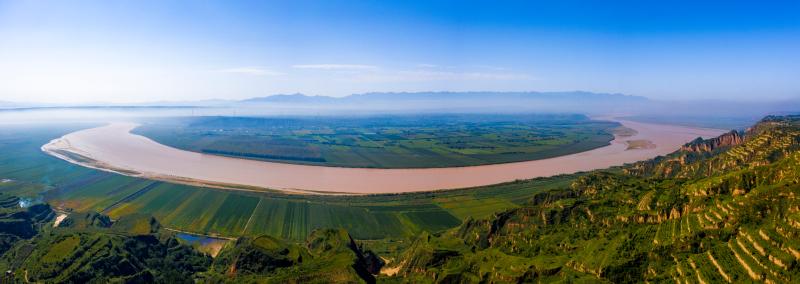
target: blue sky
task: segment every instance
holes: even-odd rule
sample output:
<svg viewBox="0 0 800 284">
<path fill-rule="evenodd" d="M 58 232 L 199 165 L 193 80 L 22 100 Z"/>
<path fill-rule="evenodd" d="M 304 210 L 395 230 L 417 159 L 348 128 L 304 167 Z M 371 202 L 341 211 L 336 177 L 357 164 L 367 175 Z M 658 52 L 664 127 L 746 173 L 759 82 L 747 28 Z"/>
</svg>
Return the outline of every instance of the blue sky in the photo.
<svg viewBox="0 0 800 284">
<path fill-rule="evenodd" d="M 335 96 L 374 91 L 527 91 L 581 90 L 630 94 L 668 100 L 702 99 L 781 100 L 800 98 L 800 1 L 426 1 L 22 1 L 0 0 L 0 100 L 66 102 L 236 99 L 280 93 L 300 93 Z"/>
</svg>

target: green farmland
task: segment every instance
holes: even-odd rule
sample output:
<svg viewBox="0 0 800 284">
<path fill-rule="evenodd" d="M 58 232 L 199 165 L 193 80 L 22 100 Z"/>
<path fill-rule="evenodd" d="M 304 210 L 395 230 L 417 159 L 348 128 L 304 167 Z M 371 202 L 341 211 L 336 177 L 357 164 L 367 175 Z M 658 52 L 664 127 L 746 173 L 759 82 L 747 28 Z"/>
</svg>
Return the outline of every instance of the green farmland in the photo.
<svg viewBox="0 0 800 284">
<path fill-rule="evenodd" d="M 496 212 L 516 207 L 527 201 L 534 193 L 550 189 L 568 187 L 572 178 L 557 177 L 515 182 L 491 187 L 431 193 L 350 197 L 289 195 L 277 193 L 253 193 L 188 186 L 123 176 L 76 166 L 42 153 L 39 148 L 48 141 L 69 132 L 93 125 L 64 125 L 28 127 L 0 126 L 0 171 L 0 179 L 8 179 L 0 185 L 0 191 L 32 200 L 45 201 L 58 208 L 79 212 L 94 211 L 109 215 L 115 219 L 134 214 L 149 214 L 154 216 L 167 228 L 203 234 L 235 237 L 267 234 L 287 239 L 302 240 L 313 230 L 319 228 L 345 228 L 357 239 L 401 238 L 414 235 L 423 231 L 436 232 L 455 227 L 468 218 L 486 218 Z"/>
<path fill-rule="evenodd" d="M 585 151 L 607 145 L 613 138 L 612 129 L 620 125 L 614 122 L 594 121 L 582 115 L 438 115 L 355 117 L 215 117 L 152 119 L 133 131 L 170 146 L 197 152 L 279 162 L 348 167 L 393 168 L 421 168 L 466 166 L 536 160 Z"/>
</svg>

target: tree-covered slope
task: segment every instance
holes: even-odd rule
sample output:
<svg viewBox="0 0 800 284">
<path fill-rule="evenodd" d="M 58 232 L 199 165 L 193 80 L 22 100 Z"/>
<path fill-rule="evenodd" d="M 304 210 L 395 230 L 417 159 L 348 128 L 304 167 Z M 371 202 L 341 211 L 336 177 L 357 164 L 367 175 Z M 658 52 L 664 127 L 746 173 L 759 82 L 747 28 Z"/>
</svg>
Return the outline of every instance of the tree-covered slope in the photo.
<svg viewBox="0 0 800 284">
<path fill-rule="evenodd" d="M 113 222 L 106 216 L 95 213 L 74 213 L 55 227 L 52 222 L 41 224 L 40 230 L 26 239 L 17 240 L 0 258 L 0 269 L 8 272 L 4 274 L 3 283 L 18 282 L 75 283 L 112 283 L 192 283 L 197 273 L 207 270 L 211 258 L 178 241 L 169 232 L 160 232 L 160 227 L 154 219 L 133 217 Z"/>
<path fill-rule="evenodd" d="M 24 207 L 20 205 L 21 200 L 18 197 L 0 193 L 0 254 L 4 253 L 18 241 L 32 238 L 38 233 L 43 225 L 54 218 L 54 214 L 49 205 L 45 204 L 39 204 L 28 207 Z"/>
<path fill-rule="evenodd" d="M 221 253 L 214 261 L 212 272 L 208 273 L 208 280 L 212 282 L 234 282 L 305 283 L 357 283 L 361 282 L 372 283 L 376 281 L 375 276 L 378 272 L 383 262 L 373 252 L 365 250 L 354 241 L 345 230 L 325 229 L 314 231 L 305 242 L 301 244 L 291 243 L 268 236 L 262 236 L 254 238 L 241 238 L 233 245 Z"/>
</svg>

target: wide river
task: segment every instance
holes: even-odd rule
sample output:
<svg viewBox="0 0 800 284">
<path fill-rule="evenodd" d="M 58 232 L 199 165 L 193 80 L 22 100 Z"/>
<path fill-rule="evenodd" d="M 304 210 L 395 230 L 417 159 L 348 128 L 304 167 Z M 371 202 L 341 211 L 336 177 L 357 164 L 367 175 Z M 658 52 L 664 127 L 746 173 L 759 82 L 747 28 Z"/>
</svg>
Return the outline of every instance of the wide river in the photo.
<svg viewBox="0 0 800 284">
<path fill-rule="evenodd" d="M 480 186 L 518 180 L 606 168 L 647 159 L 675 151 L 682 145 L 698 137 L 710 138 L 722 134 L 721 130 L 646 123 L 623 120 L 614 120 L 638 132 L 634 136 L 617 136 L 610 145 L 583 152 L 546 159 L 512 163 L 450 168 L 393 169 L 347 168 L 289 164 L 242 159 L 199 153 L 172 148 L 131 132 L 138 125 L 131 123 L 112 123 L 104 126 L 72 132 L 43 146 L 42 151 L 76 164 L 127 175 L 184 183 L 205 185 L 245 190 L 265 188 L 297 193 L 341 193 L 364 194 L 415 192 Z M 647 146 L 629 150 L 628 140 L 648 140 Z"/>
</svg>

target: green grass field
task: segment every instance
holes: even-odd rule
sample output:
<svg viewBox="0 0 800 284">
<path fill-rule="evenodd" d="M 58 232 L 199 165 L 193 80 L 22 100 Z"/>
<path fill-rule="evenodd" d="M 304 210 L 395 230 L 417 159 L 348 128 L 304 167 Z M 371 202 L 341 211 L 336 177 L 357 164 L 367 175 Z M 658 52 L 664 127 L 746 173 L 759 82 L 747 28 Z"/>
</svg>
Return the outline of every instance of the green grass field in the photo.
<svg viewBox="0 0 800 284">
<path fill-rule="evenodd" d="M 197 152 L 279 162 L 349 167 L 412 168 L 466 166 L 541 159 L 584 151 L 607 145 L 614 138 L 610 130 L 620 125 L 613 122 L 593 121 L 582 115 L 424 115 L 420 116 L 400 116 L 335 118 L 291 117 L 287 118 L 261 117 L 221 117 L 175 118 L 150 120 L 134 131 L 166 145 Z"/>
<path fill-rule="evenodd" d="M 0 179 L 11 180 L 0 183 L 0 191 L 32 200 L 42 200 L 66 210 L 102 212 L 116 219 L 135 214 L 149 214 L 154 216 L 165 226 L 172 229 L 204 234 L 236 237 L 246 235 L 254 236 L 264 234 L 301 241 L 315 228 L 345 228 L 357 239 L 399 238 L 414 235 L 424 231 L 435 232 L 458 226 L 464 219 L 486 217 L 524 202 L 535 193 L 550 189 L 567 187 L 572 178 L 557 177 L 515 182 L 482 188 L 427 193 L 347 197 L 335 196 L 303 196 L 274 193 L 250 193 L 180 185 L 123 176 L 76 166 L 43 153 L 39 148 L 53 138 L 92 125 L 24 126 L 0 126 Z"/>
</svg>

